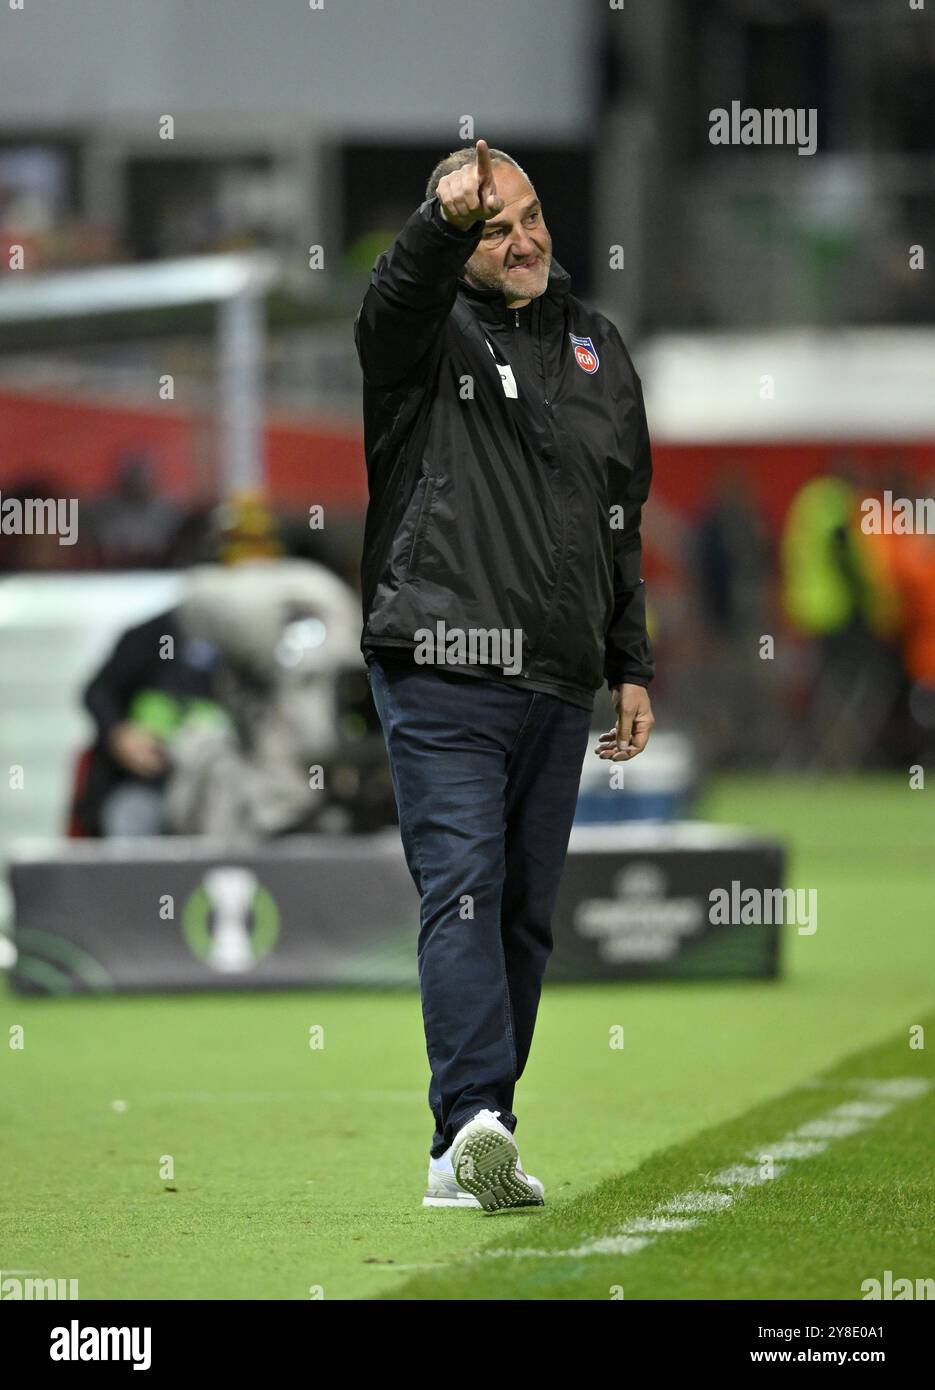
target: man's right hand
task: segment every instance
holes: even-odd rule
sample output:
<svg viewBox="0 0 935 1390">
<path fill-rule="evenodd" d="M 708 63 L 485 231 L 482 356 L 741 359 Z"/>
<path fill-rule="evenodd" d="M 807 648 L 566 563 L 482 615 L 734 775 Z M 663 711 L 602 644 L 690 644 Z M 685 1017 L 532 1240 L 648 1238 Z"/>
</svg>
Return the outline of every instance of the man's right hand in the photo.
<svg viewBox="0 0 935 1390">
<path fill-rule="evenodd" d="M 120 765 L 135 775 L 144 778 L 156 778 L 167 769 L 167 758 L 163 743 L 150 732 L 126 720 L 115 726 L 110 732 L 108 743 L 111 754 Z"/>
<path fill-rule="evenodd" d="M 479 220 L 489 220 L 503 210 L 504 202 L 497 194 L 489 148 L 485 140 L 479 139 L 476 143 L 477 159 L 440 179 L 437 189 L 442 216 L 455 227 L 466 230 Z"/>
</svg>

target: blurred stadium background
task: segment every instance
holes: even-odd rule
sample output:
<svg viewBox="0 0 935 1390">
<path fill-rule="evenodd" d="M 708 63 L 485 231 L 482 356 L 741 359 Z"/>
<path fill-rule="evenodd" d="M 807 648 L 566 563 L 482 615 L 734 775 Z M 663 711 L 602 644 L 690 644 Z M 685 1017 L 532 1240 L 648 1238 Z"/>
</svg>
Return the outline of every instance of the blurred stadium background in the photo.
<svg viewBox="0 0 935 1390">
<path fill-rule="evenodd" d="M 5 1058 L 14 1139 L 4 1266 L 82 1272 L 88 1297 L 305 1297 L 304 1284 L 332 1281 L 337 1297 L 393 1292 L 377 1254 L 349 1255 L 341 1221 L 360 1221 L 369 1186 L 381 1186 L 377 1229 L 387 1263 L 419 1260 L 406 1207 L 420 1196 L 425 1110 L 411 892 L 396 849 L 393 801 L 359 653 L 357 596 L 366 481 L 352 325 L 374 260 L 422 200 L 425 180 L 440 155 L 482 135 L 530 171 L 573 289 L 619 325 L 644 382 L 656 477 L 644 524 L 644 567 L 659 674 L 653 690 L 658 729 L 623 790 L 608 794 L 606 769 L 586 767 L 554 979 L 533 1061 L 527 1124 L 537 1163 L 563 1175 L 572 1125 L 582 1150 L 568 1175 L 569 1199 L 791 1090 L 863 1049 L 890 1042 L 931 1009 L 935 789 L 935 528 L 907 535 L 866 535 L 861 502 L 889 493 L 935 505 L 935 10 L 878 0 L 472 0 L 459 6 L 85 0 L 0 14 L 0 521 L 31 501 L 76 502 L 77 532 L 22 535 L 0 523 L 0 851 L 9 870 L 2 909 L 3 1013 L 35 1046 Z M 683 941 L 686 904 L 746 866 L 756 882 L 816 888 L 822 923 L 813 941 L 793 928 Z M 741 106 L 816 109 L 819 148 L 803 157 L 794 148 L 720 147 L 709 143 L 709 112 Z M 153 1215 L 141 1155 L 177 1141 L 218 1219 Z M 253 1159 L 267 1191 L 253 1251 L 263 1288 L 216 1270 L 236 1238 L 220 1209 L 250 1203 Z M 833 1256 L 793 1286 L 763 1271 L 755 1293 L 731 1294 L 729 1263 L 712 1296 L 850 1297 L 851 1271 Z M 631 1017 L 655 1060 L 622 1082 L 591 1066 L 611 1025 Z M 338 1039 L 313 1081 L 294 1055 L 295 1035 L 325 1024 Z M 256 1107 L 280 1146 L 278 1169 L 258 1149 L 239 1172 L 228 1147 L 260 1142 L 242 1129 Z M 922 1258 L 907 1226 L 882 1228 L 864 1273 L 901 1251 Z M 105 1238 L 108 1193 L 146 1210 L 119 1218 L 129 1268 Z M 647 1275 L 644 1297 L 688 1296 L 685 1268 Z M 374 993 L 299 991 L 281 1003 L 250 985 L 369 985 Z M 410 1146 L 414 1172 L 387 1174 L 390 1131 Z M 168 1253 L 184 1220 L 198 1230 L 201 1260 Z M 109 1138 L 114 1115 L 146 1113 L 144 1132 Z M 324 1205 L 310 1210 L 297 1163 L 311 1162 Z M 571 1090 L 589 1073 L 587 1123 L 552 1078 Z M 381 1150 L 342 1098 L 380 1117 Z M 258 1251 L 274 1230 L 285 1263 L 270 1271 Z M 559 1295 L 595 1297 L 574 1268 Z M 62 1192 L 79 1205 L 67 1232 L 58 1219 Z M 683 991 L 631 978 L 696 977 Z M 553 1296 L 532 1284 L 505 1287 L 505 1296 Z M 157 639 L 174 639 L 173 661 L 153 657 Z M 446 1234 L 433 1221 L 430 1245 L 440 1259 Z M 595 729 L 612 722 L 605 691 Z"/>
</svg>

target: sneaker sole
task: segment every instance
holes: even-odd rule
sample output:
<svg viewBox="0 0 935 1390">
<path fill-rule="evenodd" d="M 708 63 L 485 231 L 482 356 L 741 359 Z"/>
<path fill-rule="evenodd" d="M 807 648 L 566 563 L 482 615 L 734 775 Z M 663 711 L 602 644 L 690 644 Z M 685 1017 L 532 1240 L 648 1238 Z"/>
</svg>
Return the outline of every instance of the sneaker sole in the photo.
<svg viewBox="0 0 935 1390">
<path fill-rule="evenodd" d="M 531 1185 L 517 1175 L 518 1150 L 512 1141 L 492 1130 L 483 1129 L 468 1137 L 453 1158 L 455 1176 L 460 1186 L 475 1197 L 485 1212 L 492 1213 L 503 1209 L 544 1205 L 543 1200 Z"/>
<path fill-rule="evenodd" d="M 425 1195 L 422 1203 L 423 1207 L 451 1207 L 477 1209 L 481 1206 L 479 1201 L 466 1191 L 461 1197 L 442 1197 Z"/>
</svg>

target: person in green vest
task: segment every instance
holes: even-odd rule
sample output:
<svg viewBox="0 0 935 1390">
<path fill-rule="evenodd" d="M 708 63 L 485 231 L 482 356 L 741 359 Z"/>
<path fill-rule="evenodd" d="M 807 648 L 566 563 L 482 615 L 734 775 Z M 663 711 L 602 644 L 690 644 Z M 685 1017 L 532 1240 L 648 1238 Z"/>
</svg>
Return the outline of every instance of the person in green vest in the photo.
<svg viewBox="0 0 935 1390">
<path fill-rule="evenodd" d="M 795 764 L 840 769 L 873 763 L 877 740 L 901 685 L 901 669 L 888 636 L 887 596 L 881 589 L 859 522 L 861 493 L 850 477 L 828 474 L 809 479 L 796 494 L 786 516 L 780 543 L 781 595 L 783 611 L 794 631 L 811 640 L 815 668 L 806 720 L 798 722 L 785 758 Z"/>
</svg>

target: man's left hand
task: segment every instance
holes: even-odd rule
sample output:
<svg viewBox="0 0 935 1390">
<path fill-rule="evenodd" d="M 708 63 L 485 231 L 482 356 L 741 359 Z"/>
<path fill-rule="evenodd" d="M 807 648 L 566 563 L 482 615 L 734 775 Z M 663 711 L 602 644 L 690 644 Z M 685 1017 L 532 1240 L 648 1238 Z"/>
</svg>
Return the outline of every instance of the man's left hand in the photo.
<svg viewBox="0 0 935 1390">
<path fill-rule="evenodd" d="M 627 761 L 634 757 L 645 748 L 654 723 L 649 695 L 645 688 L 636 684 L 623 683 L 612 688 L 612 697 L 617 716 L 616 727 L 601 735 L 595 753 L 604 760 Z"/>
</svg>

